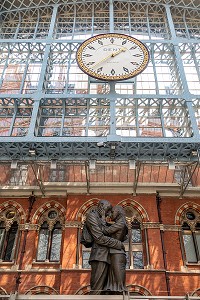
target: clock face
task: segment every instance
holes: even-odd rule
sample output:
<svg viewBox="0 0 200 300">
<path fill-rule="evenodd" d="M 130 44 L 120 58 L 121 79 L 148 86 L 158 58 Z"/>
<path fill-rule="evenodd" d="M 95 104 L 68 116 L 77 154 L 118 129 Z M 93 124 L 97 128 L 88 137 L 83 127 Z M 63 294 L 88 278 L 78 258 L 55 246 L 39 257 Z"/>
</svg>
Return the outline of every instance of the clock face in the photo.
<svg viewBox="0 0 200 300">
<path fill-rule="evenodd" d="M 133 37 L 122 34 L 109 33 L 107 34 L 101 34 L 88 39 L 82 43 L 79 47 L 77 51 L 77 63 L 81 70 L 90 76 L 99 79 L 107 81 L 112 81 L 125 80 L 133 77 L 139 74 L 147 67 L 149 59 L 149 53 L 145 45 L 141 42 Z"/>
</svg>

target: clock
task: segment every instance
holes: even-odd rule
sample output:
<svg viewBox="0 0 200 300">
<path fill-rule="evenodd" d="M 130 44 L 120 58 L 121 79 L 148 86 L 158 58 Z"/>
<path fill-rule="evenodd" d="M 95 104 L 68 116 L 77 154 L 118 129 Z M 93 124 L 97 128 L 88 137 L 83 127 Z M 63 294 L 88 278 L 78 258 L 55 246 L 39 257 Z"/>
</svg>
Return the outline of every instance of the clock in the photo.
<svg viewBox="0 0 200 300">
<path fill-rule="evenodd" d="M 142 42 L 137 39 L 127 35 L 123 34 L 111 33 L 105 34 L 100 34 L 90 38 L 83 42 L 79 47 L 77 51 L 76 57 L 77 63 L 81 70 L 88 75 L 94 78 L 106 81 L 112 81 L 125 80 L 136 76 L 142 72 L 147 66 L 149 61 L 149 53 L 147 48 Z"/>
</svg>

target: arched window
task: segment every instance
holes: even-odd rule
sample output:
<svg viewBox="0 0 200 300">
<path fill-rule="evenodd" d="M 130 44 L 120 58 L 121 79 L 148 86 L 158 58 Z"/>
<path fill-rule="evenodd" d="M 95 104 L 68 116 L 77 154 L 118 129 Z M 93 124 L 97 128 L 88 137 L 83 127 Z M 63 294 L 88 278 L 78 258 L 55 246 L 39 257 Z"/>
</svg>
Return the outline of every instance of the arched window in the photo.
<svg viewBox="0 0 200 300">
<path fill-rule="evenodd" d="M 129 234 L 127 239 L 125 242 L 125 248 L 127 256 L 127 269 L 142 269 L 144 268 L 143 249 L 143 243 L 141 226 L 140 222 L 136 219 L 135 219 L 131 222 L 129 222 Z"/>
<path fill-rule="evenodd" d="M 58 220 L 54 225 L 52 229 L 51 229 L 47 221 L 44 221 L 40 228 L 38 243 L 37 260 L 38 261 L 45 261 L 47 260 L 52 262 L 56 262 L 60 261 L 61 240 L 62 238 L 62 230 L 60 222 Z"/>
<path fill-rule="evenodd" d="M 14 259 L 16 244 L 18 228 L 18 225 L 16 221 L 13 222 L 9 229 L 10 230 L 6 230 L 5 222 L 1 221 L 0 224 L 0 259 L 4 261 L 11 261 Z M 9 217 L 8 213 L 7 212 L 7 217 Z"/>
<path fill-rule="evenodd" d="M 200 226 L 199 217 L 195 211 L 187 211 L 184 215 L 183 221 L 182 224 L 182 235 L 185 255 L 185 259 L 187 263 L 196 263 L 200 262 Z"/>
</svg>

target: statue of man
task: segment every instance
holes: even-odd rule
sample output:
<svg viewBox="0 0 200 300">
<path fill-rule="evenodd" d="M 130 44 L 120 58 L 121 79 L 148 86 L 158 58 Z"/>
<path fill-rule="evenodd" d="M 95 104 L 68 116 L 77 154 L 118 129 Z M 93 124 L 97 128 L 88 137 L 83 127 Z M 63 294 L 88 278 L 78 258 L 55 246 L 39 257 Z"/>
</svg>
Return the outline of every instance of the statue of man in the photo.
<svg viewBox="0 0 200 300">
<path fill-rule="evenodd" d="M 109 249 L 111 248 L 120 250 L 125 248 L 120 240 L 112 238 L 103 234 L 103 228 L 106 224 L 105 218 L 110 214 L 112 210 L 112 206 L 109 201 L 105 200 L 100 200 L 98 203 L 97 208 L 89 212 L 86 218 L 86 225 L 92 236 L 94 241 L 93 242 L 90 255 L 89 262 L 91 266 L 91 278 L 90 280 L 91 290 L 90 294 L 100 294 L 104 288 L 107 277 L 109 264 L 110 264 L 110 258 Z"/>
</svg>

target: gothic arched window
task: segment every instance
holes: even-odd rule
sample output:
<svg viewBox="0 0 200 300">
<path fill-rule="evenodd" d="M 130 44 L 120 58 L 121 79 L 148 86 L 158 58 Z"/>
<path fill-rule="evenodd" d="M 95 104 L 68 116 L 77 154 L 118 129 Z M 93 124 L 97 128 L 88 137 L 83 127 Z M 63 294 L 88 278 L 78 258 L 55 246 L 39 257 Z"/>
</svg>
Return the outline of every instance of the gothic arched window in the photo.
<svg viewBox="0 0 200 300">
<path fill-rule="evenodd" d="M 127 268 L 134 269 L 142 269 L 144 268 L 143 247 L 143 242 L 141 226 L 140 222 L 136 219 L 135 219 L 131 222 L 129 222 L 129 234 L 128 238 L 125 242 L 125 248 L 127 256 Z"/>
<path fill-rule="evenodd" d="M 9 230 L 6 230 L 5 222 L 1 220 L 0 225 L 0 259 L 4 261 L 11 261 L 14 259 L 16 244 L 18 228 L 18 225 L 16 221 L 13 222 L 10 227 Z"/>
<path fill-rule="evenodd" d="M 37 250 L 36 261 L 41 262 L 49 261 L 52 262 L 59 262 L 60 260 L 61 247 L 62 233 L 62 227 L 64 223 L 64 217 L 62 209 L 58 209 L 58 203 L 56 208 L 53 206 L 57 203 L 52 202 L 47 205 L 52 207 L 47 210 L 44 209 L 44 210 L 40 217 L 38 218 L 39 226 L 39 232 L 38 237 Z M 43 208 L 39 208 L 40 211 Z"/>
<path fill-rule="evenodd" d="M 45 261 L 47 260 L 51 262 L 56 262 L 60 261 L 61 240 L 62 238 L 62 228 L 60 223 L 58 220 L 54 225 L 52 229 L 51 230 L 47 221 L 44 221 L 40 228 L 39 234 L 38 245 L 37 257 L 37 261 Z"/>
<path fill-rule="evenodd" d="M 187 211 L 184 216 L 182 224 L 182 235 L 185 255 L 185 259 L 187 263 L 196 263 L 200 262 L 200 222 L 199 217 L 196 212 L 192 211 Z"/>
</svg>

